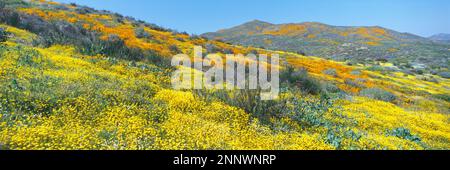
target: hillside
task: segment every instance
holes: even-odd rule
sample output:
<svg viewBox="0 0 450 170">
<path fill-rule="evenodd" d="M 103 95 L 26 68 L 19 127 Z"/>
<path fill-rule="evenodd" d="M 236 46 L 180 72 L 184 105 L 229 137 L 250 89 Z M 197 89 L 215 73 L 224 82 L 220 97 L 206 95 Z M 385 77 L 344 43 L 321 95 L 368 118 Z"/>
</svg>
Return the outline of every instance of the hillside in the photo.
<svg viewBox="0 0 450 170">
<path fill-rule="evenodd" d="M 438 75 L 426 74 L 406 74 L 396 71 L 380 69 L 372 66 L 352 65 L 312 56 L 305 56 L 294 53 L 239 46 L 178 32 L 107 11 L 101 11 L 74 4 L 61 4 L 49 1 L 38 1 L 4 0 L 0 7 L 0 149 L 23 150 L 86 150 L 90 149 L 111 150 L 163 150 L 182 149 L 186 150 L 225 149 L 323 150 L 386 149 L 450 149 L 450 100 L 450 80 Z M 279 54 L 282 60 L 281 86 L 283 91 L 278 100 L 261 101 L 256 90 L 173 90 L 169 81 L 174 70 L 169 63 L 172 56 L 179 53 L 193 54 L 193 45 L 203 46 L 206 53 L 226 54 L 231 53 L 242 53 Z M 261 28 L 268 23 L 261 23 Z"/>
<path fill-rule="evenodd" d="M 437 34 L 430 37 L 429 38 L 430 40 L 438 42 L 450 43 L 450 34 L 446 34 L 442 33 L 441 34 Z"/>
<path fill-rule="evenodd" d="M 407 33 L 402 33 L 392 30 L 376 26 L 372 27 L 356 27 L 334 26 L 313 22 L 285 24 L 273 24 L 256 20 L 228 29 L 220 30 L 216 32 L 203 34 L 202 36 L 211 39 L 220 40 L 240 45 L 259 47 L 268 49 L 295 52 L 301 54 L 312 55 L 339 61 L 346 61 L 352 64 L 372 64 L 376 61 L 388 61 L 396 65 L 396 69 L 400 69 L 406 72 L 411 71 L 415 71 L 413 66 L 418 65 L 426 65 L 421 71 L 436 72 L 443 69 L 448 70 L 449 61 L 450 55 L 449 51 L 450 47 L 448 44 L 436 43 L 426 38 Z"/>
</svg>

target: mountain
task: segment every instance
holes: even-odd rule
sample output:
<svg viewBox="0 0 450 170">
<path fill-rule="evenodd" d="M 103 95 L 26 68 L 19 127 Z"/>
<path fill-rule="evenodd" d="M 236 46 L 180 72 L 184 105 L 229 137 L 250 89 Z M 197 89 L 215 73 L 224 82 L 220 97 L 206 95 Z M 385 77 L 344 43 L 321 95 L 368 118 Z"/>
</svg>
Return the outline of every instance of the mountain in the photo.
<svg viewBox="0 0 450 170">
<path fill-rule="evenodd" d="M 433 41 L 440 42 L 450 43 L 450 34 L 441 33 L 439 34 L 434 35 L 430 37 L 428 38 Z"/>
<path fill-rule="evenodd" d="M 351 65 L 311 56 L 304 56 L 289 52 L 262 49 L 229 44 L 179 32 L 115 13 L 73 4 L 65 4 L 42 0 L 1 0 L 0 8 L 0 149 L 21 150 L 262 150 L 382 150 L 417 149 L 450 150 L 449 102 L 450 72 L 441 69 L 441 74 L 434 75 L 425 73 L 404 73 L 388 69 L 388 62 L 369 65 Z M 182 53 L 192 56 L 194 46 L 204 46 L 204 53 L 215 53 L 225 58 L 224 54 L 241 53 L 276 54 L 280 56 L 280 94 L 277 100 L 261 101 L 260 90 L 229 90 L 217 89 L 175 90 L 170 82 L 177 69 L 191 69 L 193 75 L 199 71 L 189 67 L 175 67 L 170 65 L 172 56 Z M 269 23 L 255 21 L 239 28 L 250 30 L 274 25 Z"/>
<path fill-rule="evenodd" d="M 274 50 L 280 50 L 294 52 L 301 54 L 310 55 L 341 61 L 347 61 L 359 63 L 369 60 L 388 60 L 398 66 L 407 66 L 416 63 L 426 64 L 429 67 L 448 67 L 450 55 L 448 52 L 450 45 L 436 43 L 426 38 L 408 33 L 402 33 L 392 30 L 376 26 L 370 27 L 333 26 L 315 22 L 311 22 L 284 24 L 273 24 L 256 20 L 228 29 L 224 29 L 216 32 L 203 34 L 202 36 L 209 39 L 220 40 L 239 45 L 259 47 Z"/>
</svg>

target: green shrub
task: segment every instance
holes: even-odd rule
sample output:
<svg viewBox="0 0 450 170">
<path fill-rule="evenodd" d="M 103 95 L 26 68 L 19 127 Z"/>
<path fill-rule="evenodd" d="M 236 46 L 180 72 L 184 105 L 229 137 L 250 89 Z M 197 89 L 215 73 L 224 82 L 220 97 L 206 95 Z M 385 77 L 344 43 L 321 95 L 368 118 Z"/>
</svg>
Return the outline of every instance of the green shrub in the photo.
<svg viewBox="0 0 450 170">
<path fill-rule="evenodd" d="M 38 62 L 42 60 L 42 58 L 41 54 L 37 51 L 33 49 L 28 48 L 23 46 L 17 46 L 15 48 L 19 54 L 19 57 L 17 61 L 18 66 L 25 66 L 38 67 L 42 66 Z"/>
<path fill-rule="evenodd" d="M 108 39 L 109 40 L 101 40 L 97 37 L 90 41 L 83 41 L 81 45 L 82 46 L 78 48 L 82 54 L 90 55 L 94 55 L 101 54 L 114 58 L 122 59 L 135 60 L 140 60 L 144 58 L 144 55 L 142 50 L 135 48 L 130 48 L 126 46 L 124 41 L 119 37 L 116 35 L 110 35 Z"/>
<path fill-rule="evenodd" d="M 288 131 L 297 129 L 290 124 L 285 124 L 282 122 L 276 121 L 274 122 L 270 120 L 273 118 L 280 120 L 284 118 L 291 120 L 298 124 L 302 128 L 312 128 L 322 126 L 332 126 L 330 122 L 324 117 L 325 113 L 332 112 L 337 112 L 337 110 L 330 110 L 331 108 L 335 108 L 333 99 L 316 97 L 306 99 L 299 96 L 280 97 L 279 99 L 275 100 L 265 101 L 261 100 L 260 96 L 261 90 L 241 90 L 229 91 L 223 90 L 211 92 L 208 92 L 204 90 L 195 90 L 194 93 L 200 98 L 207 102 L 216 101 L 220 101 L 232 106 L 233 106 L 243 109 L 253 117 L 257 118 L 263 124 L 267 125 L 275 130 Z M 295 95 L 295 90 L 289 90 Z"/>
<path fill-rule="evenodd" d="M 364 83 L 365 80 L 361 79 L 357 79 L 353 80 L 348 78 L 344 80 L 344 82 L 345 84 L 350 86 L 353 87 L 361 88 L 365 87 L 363 83 Z"/>
<path fill-rule="evenodd" d="M 5 32 L 7 31 L 3 29 L 5 28 L 0 28 L 0 42 L 6 42 L 6 41 L 8 37 L 8 32 Z"/>
<path fill-rule="evenodd" d="M 323 90 L 324 90 L 328 93 L 337 93 L 342 92 L 342 90 L 334 84 L 332 83 L 324 83 L 323 86 Z"/>
<path fill-rule="evenodd" d="M 412 134 L 411 133 L 409 129 L 401 127 L 402 128 L 397 128 L 390 131 L 390 135 L 403 139 L 409 140 L 415 142 L 421 142 L 421 141 L 420 137 Z"/>
<path fill-rule="evenodd" d="M 143 27 L 139 27 L 135 29 L 135 33 L 137 38 L 152 38 L 151 34 L 146 31 L 145 30 Z"/>
<path fill-rule="evenodd" d="M 323 73 L 334 77 L 338 77 L 338 75 L 336 69 L 328 69 L 324 71 L 323 72 Z"/>
<path fill-rule="evenodd" d="M 296 69 L 292 67 L 287 67 L 286 70 L 282 71 L 280 75 L 281 82 L 286 82 L 293 86 L 297 87 L 301 90 L 306 93 L 313 94 L 319 94 L 323 92 L 322 86 L 320 82 L 320 81 L 317 80 L 309 76 L 308 72 L 305 68 Z"/>
<path fill-rule="evenodd" d="M 5 8 L 11 8 L 26 7 L 30 5 L 26 2 L 22 0 L 2 0 L 0 3 L 0 9 Z"/>
<path fill-rule="evenodd" d="M 365 89 L 360 92 L 360 96 L 364 96 L 370 98 L 378 100 L 380 100 L 388 102 L 392 102 L 396 100 L 397 98 L 395 95 L 390 92 L 387 91 L 379 88 L 367 88 L 369 89 Z"/>
<path fill-rule="evenodd" d="M 169 47 L 170 51 L 174 53 L 174 54 L 178 54 L 183 52 L 175 45 L 170 45 Z"/>
<path fill-rule="evenodd" d="M 437 94 L 433 95 L 434 97 L 445 101 L 448 102 L 450 102 L 450 95 L 448 94 Z"/>
<path fill-rule="evenodd" d="M 434 78 L 436 77 L 430 76 L 416 76 L 416 79 L 420 79 L 421 80 L 430 82 L 435 83 L 439 83 L 438 79 Z"/>
<path fill-rule="evenodd" d="M 450 79 L 450 72 L 441 72 L 437 74 L 443 78 Z"/>
<path fill-rule="evenodd" d="M 323 126 L 327 124 L 327 122 L 324 118 L 324 114 L 330 110 L 333 106 L 333 101 L 324 99 L 320 100 L 319 99 L 313 100 L 307 100 L 296 98 L 291 99 L 293 100 L 288 101 L 293 104 L 294 108 L 292 109 L 293 114 L 291 114 L 290 118 L 295 121 L 304 128 Z M 286 112 L 288 112 L 287 109 Z"/>
<path fill-rule="evenodd" d="M 371 71 L 375 71 L 382 72 L 386 70 L 381 66 L 376 65 L 374 66 L 368 67 L 367 70 Z"/>
<path fill-rule="evenodd" d="M 246 89 L 242 90 L 238 90 L 230 91 L 222 90 L 210 92 L 203 90 L 196 90 L 193 92 L 204 100 L 209 102 L 217 100 L 221 101 L 229 105 L 237 107 L 242 109 L 249 113 L 254 117 L 258 118 L 262 123 L 267 123 L 269 119 L 279 113 L 282 113 L 285 106 L 286 101 L 282 99 L 276 100 L 268 100 L 270 101 L 261 100 L 260 93 L 261 95 L 261 90 L 251 90 Z"/>
<path fill-rule="evenodd" d="M 353 70 L 353 72 L 352 70 L 350 74 L 353 75 L 357 76 L 361 75 L 361 71 L 359 70 Z"/>
<path fill-rule="evenodd" d="M 221 49 L 214 44 L 210 43 L 208 43 L 205 45 L 205 49 L 208 51 L 206 52 L 211 54 L 213 53 L 217 53 L 221 52 L 223 53 L 222 49 Z"/>
</svg>

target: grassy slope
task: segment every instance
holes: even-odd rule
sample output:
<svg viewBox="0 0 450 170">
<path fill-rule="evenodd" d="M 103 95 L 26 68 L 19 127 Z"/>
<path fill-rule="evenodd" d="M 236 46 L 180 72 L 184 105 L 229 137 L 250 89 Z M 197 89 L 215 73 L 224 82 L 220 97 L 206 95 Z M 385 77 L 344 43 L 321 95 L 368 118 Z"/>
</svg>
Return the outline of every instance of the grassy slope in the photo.
<svg viewBox="0 0 450 170">
<path fill-rule="evenodd" d="M 290 65 L 307 68 L 311 75 L 322 81 L 334 84 L 351 95 L 357 95 L 363 88 L 378 87 L 391 91 L 400 97 L 394 104 L 356 96 L 338 100 L 329 110 L 316 114 L 302 116 L 322 122 L 321 126 L 304 126 L 303 119 L 297 120 L 298 113 L 279 113 L 270 119 L 270 124 L 262 123 L 252 114 L 218 100 L 205 100 L 192 93 L 170 90 L 169 81 L 170 69 L 155 65 L 146 60 L 138 61 L 111 58 L 105 55 L 88 55 L 80 53 L 73 45 L 53 45 L 49 47 L 32 47 L 32 42 L 38 35 L 6 25 L 0 25 L 12 34 L 8 40 L 0 46 L 0 84 L 1 88 L 0 99 L 0 147 L 12 149 L 449 149 L 450 131 L 448 124 L 448 102 L 434 96 L 448 95 L 449 80 L 439 79 L 440 83 L 433 83 L 395 73 L 385 74 L 365 70 L 361 67 L 344 65 L 340 63 L 311 57 L 306 57 L 284 52 L 278 52 Z M 237 52 L 245 53 L 251 50 L 264 50 L 233 46 L 218 42 L 201 39 L 193 39 L 183 34 L 178 34 L 144 27 L 154 37 L 150 40 L 136 37 L 134 33 L 136 26 L 129 22 L 117 23 L 113 15 L 81 14 L 66 11 L 44 10 L 40 8 L 18 9 L 22 12 L 39 16 L 47 20 L 66 20 L 99 32 L 106 38 L 111 34 L 117 34 L 125 41 L 127 46 L 152 50 L 163 57 L 173 55 L 170 46 L 175 45 L 183 52 L 190 53 L 193 44 L 203 45 L 214 44 L 220 49 L 227 49 Z M 294 99 L 285 106 L 291 110 L 303 108 L 292 101 L 305 101 L 306 108 L 317 103 L 316 96 L 305 95 L 294 91 L 288 91 L 282 94 L 282 99 Z M 345 83 L 346 79 L 365 79 L 363 86 L 353 87 Z M 336 69 L 337 75 L 333 76 L 324 74 L 324 70 Z M 353 74 L 357 69 L 360 74 Z"/>
</svg>

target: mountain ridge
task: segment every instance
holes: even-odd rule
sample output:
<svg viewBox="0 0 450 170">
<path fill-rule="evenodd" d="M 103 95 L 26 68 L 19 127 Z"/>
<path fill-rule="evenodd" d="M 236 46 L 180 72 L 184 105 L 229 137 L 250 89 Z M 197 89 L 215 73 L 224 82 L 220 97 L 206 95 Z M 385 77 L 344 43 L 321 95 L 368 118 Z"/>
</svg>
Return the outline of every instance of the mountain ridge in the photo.
<svg viewBox="0 0 450 170">
<path fill-rule="evenodd" d="M 245 27 L 252 27 L 264 25 L 266 27 L 276 26 L 297 25 L 302 25 L 315 27 L 322 26 L 338 28 L 361 28 L 378 29 L 382 29 L 388 31 L 394 31 L 398 33 L 416 37 L 417 38 L 427 39 L 428 38 L 413 33 L 396 31 L 395 30 L 380 26 L 377 25 L 373 26 L 346 26 L 332 25 L 324 23 L 312 21 L 300 22 L 284 23 L 280 24 L 276 24 L 256 19 L 255 20 L 249 21 L 239 25 L 229 28 L 221 29 L 215 32 L 208 32 L 201 34 L 203 35 L 207 37 L 208 37 L 209 34 L 220 32 L 224 32 L 231 29 L 235 29 Z"/>
<path fill-rule="evenodd" d="M 439 42 L 450 43 L 450 34 L 446 33 L 440 33 L 429 37 L 429 39 L 434 41 Z"/>
<path fill-rule="evenodd" d="M 387 60 L 398 65 L 410 65 L 414 63 L 421 63 L 433 67 L 449 67 L 441 63 L 448 63 L 449 54 L 445 52 L 450 49 L 449 45 L 441 42 L 410 33 L 399 32 L 391 29 L 378 26 L 335 26 L 317 22 L 304 22 L 298 23 L 276 24 L 258 20 L 254 20 L 237 26 L 215 32 L 202 34 L 203 37 L 214 40 L 219 40 L 238 45 L 251 46 L 273 50 L 277 50 L 295 52 L 300 54 L 318 56 L 323 58 L 356 63 L 367 60 Z"/>
</svg>

